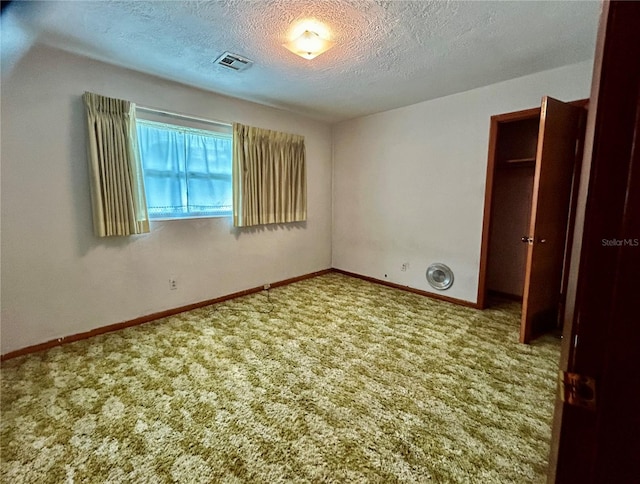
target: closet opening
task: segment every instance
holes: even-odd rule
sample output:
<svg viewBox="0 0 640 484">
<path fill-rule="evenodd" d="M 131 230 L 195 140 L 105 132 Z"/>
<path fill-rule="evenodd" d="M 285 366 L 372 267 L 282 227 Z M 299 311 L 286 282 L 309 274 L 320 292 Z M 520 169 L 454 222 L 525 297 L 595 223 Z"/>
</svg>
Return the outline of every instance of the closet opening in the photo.
<svg viewBox="0 0 640 484">
<path fill-rule="evenodd" d="M 489 248 L 486 285 L 490 300 L 499 297 L 522 301 L 527 254 L 527 245 L 522 240 L 529 232 L 535 170 L 536 150 L 540 118 L 539 114 L 531 118 L 508 122 L 498 123 L 498 135 L 493 185 L 493 199 L 491 205 L 491 228 L 489 240 Z"/>
<path fill-rule="evenodd" d="M 525 343 L 546 332 L 562 329 L 565 291 L 570 245 L 572 238 L 579 172 L 581 163 L 587 100 L 565 103 L 545 96 L 539 108 L 492 116 L 490 133 L 478 294 L 478 307 L 484 308 L 501 299 L 517 300 L 523 304 L 519 342 Z"/>
</svg>

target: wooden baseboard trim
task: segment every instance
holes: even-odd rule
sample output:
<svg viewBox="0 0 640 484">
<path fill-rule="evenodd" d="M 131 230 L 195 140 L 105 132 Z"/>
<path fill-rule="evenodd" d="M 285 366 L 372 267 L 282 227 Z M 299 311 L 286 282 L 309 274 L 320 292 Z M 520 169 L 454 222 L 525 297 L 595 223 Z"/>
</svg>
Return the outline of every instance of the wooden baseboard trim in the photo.
<svg viewBox="0 0 640 484">
<path fill-rule="evenodd" d="M 354 273 L 340 269 L 333 268 L 332 271 L 339 273 L 366 281 L 409 292 L 427 297 L 444 301 L 455 304 L 477 309 L 480 307 L 477 304 L 469 301 L 464 300 L 441 295 L 402 285 Z"/>
<path fill-rule="evenodd" d="M 65 344 L 90 338 L 99 335 L 147 323 L 187 311 L 222 302 L 244 296 L 257 293 L 264 290 L 263 286 L 259 286 L 216 298 L 203 301 L 143 316 L 130 320 L 101 327 L 85 332 L 59 338 L 6 353 L 0 356 L 0 361 L 5 361 L 17 357 L 45 350 Z M 280 287 L 307 279 L 317 277 L 332 272 L 332 268 L 319 271 L 272 283 L 270 283 L 271 288 Z"/>
<path fill-rule="evenodd" d="M 500 298 L 505 299 L 522 302 L 523 297 L 520 295 L 513 294 L 500 291 L 490 290 L 488 292 L 490 296 L 492 296 Z"/>
<path fill-rule="evenodd" d="M 271 288 L 274 288 L 288 285 L 293 283 L 312 278 L 331 273 L 334 269 L 325 269 L 323 270 L 287 279 L 279 282 L 271 283 Z M 264 288 L 258 288 L 258 290 L 262 290 Z"/>
</svg>

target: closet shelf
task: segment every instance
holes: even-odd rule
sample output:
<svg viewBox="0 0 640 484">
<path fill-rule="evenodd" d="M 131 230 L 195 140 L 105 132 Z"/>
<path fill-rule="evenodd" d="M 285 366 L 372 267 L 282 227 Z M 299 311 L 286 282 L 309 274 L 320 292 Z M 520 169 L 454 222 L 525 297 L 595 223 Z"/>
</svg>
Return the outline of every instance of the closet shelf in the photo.
<svg viewBox="0 0 640 484">
<path fill-rule="evenodd" d="M 536 157 L 529 157 L 527 158 L 507 159 L 499 162 L 499 165 L 506 167 L 530 167 L 535 165 Z"/>
<path fill-rule="evenodd" d="M 503 163 L 510 165 L 515 165 L 525 163 L 530 163 L 535 162 L 536 158 L 534 157 L 527 157 L 529 158 L 525 158 L 511 159 L 503 160 Z"/>
</svg>

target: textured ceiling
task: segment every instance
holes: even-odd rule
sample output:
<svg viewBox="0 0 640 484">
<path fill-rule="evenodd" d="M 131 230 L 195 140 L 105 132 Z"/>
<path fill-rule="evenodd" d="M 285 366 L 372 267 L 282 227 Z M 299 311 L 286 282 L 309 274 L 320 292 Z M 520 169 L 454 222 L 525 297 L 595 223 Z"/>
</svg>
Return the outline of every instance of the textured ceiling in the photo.
<svg viewBox="0 0 640 484">
<path fill-rule="evenodd" d="M 13 2 L 7 10 L 36 41 L 90 57 L 217 92 L 302 113 L 327 121 L 336 121 L 390 109 L 589 59 L 593 57 L 600 4 L 592 1 L 536 2 L 493 2 L 330 0 L 104 1 Z M 282 47 L 300 22 L 310 19 L 323 23 L 336 47 L 310 61 L 299 57 Z M 256 63 L 248 70 L 238 73 L 212 63 L 225 50 L 252 59 Z"/>
</svg>

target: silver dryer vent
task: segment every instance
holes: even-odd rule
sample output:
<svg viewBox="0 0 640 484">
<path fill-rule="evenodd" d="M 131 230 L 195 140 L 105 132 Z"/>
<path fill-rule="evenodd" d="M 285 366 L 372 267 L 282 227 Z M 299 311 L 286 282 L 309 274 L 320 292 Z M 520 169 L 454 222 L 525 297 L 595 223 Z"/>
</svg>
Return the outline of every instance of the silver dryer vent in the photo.
<svg viewBox="0 0 640 484">
<path fill-rule="evenodd" d="M 444 264 L 440 263 L 433 263 L 427 268 L 426 275 L 427 280 L 432 287 L 438 290 L 446 290 L 450 288 L 454 281 L 454 276 L 452 270 Z"/>
</svg>

